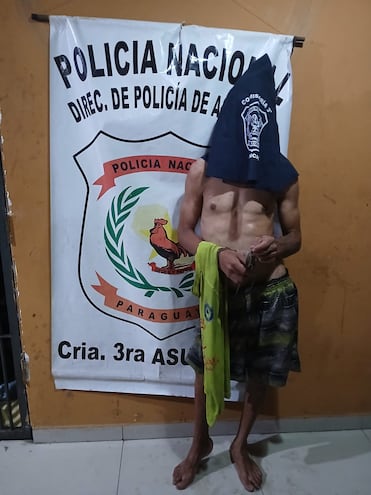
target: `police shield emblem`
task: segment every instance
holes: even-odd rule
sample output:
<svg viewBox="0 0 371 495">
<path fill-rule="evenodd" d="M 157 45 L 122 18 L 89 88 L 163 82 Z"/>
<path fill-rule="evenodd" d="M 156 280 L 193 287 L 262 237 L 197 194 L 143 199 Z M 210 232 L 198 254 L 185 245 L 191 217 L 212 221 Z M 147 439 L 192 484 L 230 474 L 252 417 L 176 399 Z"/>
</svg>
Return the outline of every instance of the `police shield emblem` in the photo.
<svg viewBox="0 0 371 495">
<path fill-rule="evenodd" d="M 204 153 L 204 147 L 188 141 L 170 132 L 143 140 L 124 140 L 100 131 L 91 143 L 73 156 L 86 184 L 86 197 L 82 219 L 78 265 L 78 273 L 81 288 L 87 300 L 99 311 L 106 315 L 120 320 L 127 325 L 134 325 L 159 340 L 163 340 L 195 327 L 198 321 L 198 301 L 192 294 L 194 259 L 178 241 L 177 234 L 180 202 L 182 197 L 186 175 L 193 161 Z"/>
</svg>

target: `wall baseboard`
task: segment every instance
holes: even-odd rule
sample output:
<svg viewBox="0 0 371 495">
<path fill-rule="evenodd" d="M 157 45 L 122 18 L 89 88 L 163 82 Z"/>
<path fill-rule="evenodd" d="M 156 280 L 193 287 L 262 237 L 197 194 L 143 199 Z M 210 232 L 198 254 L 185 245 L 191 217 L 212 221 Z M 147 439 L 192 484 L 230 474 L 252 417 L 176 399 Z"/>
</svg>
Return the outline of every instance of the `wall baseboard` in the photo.
<svg viewBox="0 0 371 495">
<path fill-rule="evenodd" d="M 179 438 L 192 436 L 193 423 L 185 423 L 159 424 L 138 424 L 88 427 L 77 427 L 33 428 L 33 443 L 59 443 L 98 441 L 119 441 L 162 438 Z M 316 431 L 327 431 L 361 429 L 371 429 L 371 416 L 334 416 L 332 417 L 300 418 L 268 419 L 258 419 L 250 435 L 254 436 L 264 436 L 285 433 Z M 232 435 L 236 433 L 238 424 L 236 421 L 220 421 L 211 430 L 211 435 Z"/>
</svg>

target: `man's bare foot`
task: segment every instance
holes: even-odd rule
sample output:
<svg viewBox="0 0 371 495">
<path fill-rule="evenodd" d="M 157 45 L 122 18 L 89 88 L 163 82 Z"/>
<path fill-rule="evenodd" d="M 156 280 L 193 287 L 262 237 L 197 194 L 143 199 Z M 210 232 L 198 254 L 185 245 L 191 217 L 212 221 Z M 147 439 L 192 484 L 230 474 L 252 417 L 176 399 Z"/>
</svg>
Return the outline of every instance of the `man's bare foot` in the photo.
<svg viewBox="0 0 371 495">
<path fill-rule="evenodd" d="M 173 483 L 177 489 L 181 490 L 187 488 L 193 481 L 196 475 L 199 470 L 203 460 L 206 457 L 210 454 L 213 448 L 213 444 L 212 439 L 208 438 L 207 442 L 198 446 L 194 447 L 192 446 L 186 458 L 178 465 L 174 468 L 173 475 Z"/>
<path fill-rule="evenodd" d="M 247 445 L 240 449 L 237 448 L 232 445 L 230 449 L 230 454 L 231 462 L 234 463 L 239 477 L 242 484 L 247 491 L 252 492 L 261 488 L 263 475 L 259 467 L 249 455 L 247 449 Z"/>
</svg>

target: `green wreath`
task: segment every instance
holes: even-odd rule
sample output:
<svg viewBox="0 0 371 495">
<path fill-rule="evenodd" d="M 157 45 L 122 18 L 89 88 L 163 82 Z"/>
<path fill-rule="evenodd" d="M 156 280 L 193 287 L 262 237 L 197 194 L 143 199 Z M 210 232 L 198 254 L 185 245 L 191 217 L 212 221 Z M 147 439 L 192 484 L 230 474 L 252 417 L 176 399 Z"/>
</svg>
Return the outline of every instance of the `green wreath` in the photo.
<svg viewBox="0 0 371 495">
<path fill-rule="evenodd" d="M 150 297 L 156 292 L 160 291 L 167 292 L 173 292 L 178 297 L 184 297 L 183 291 L 189 292 L 193 285 L 193 273 L 186 274 L 180 282 L 178 287 L 158 287 L 151 284 L 140 271 L 133 266 L 125 250 L 123 239 L 124 228 L 126 220 L 129 216 L 133 207 L 138 203 L 140 196 L 148 187 L 141 187 L 134 189 L 130 193 L 131 185 L 122 191 L 118 196 L 113 198 L 111 205 L 107 213 L 104 231 L 104 237 L 107 256 L 115 267 L 115 271 L 127 282 L 133 286 L 139 289 L 145 290 L 145 296 Z"/>
</svg>

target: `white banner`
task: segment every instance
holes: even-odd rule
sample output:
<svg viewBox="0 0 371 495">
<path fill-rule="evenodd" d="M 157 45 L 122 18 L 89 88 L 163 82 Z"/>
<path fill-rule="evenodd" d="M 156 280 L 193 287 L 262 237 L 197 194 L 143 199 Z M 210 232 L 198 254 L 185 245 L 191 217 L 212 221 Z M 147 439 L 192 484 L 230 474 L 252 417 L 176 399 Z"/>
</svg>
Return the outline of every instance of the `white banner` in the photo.
<svg viewBox="0 0 371 495">
<path fill-rule="evenodd" d="M 289 36 L 163 23 L 64 17 L 50 17 L 51 240 L 52 266 L 52 370 L 57 388 L 185 396 L 193 396 L 193 371 L 185 362 L 185 356 L 198 323 L 198 301 L 191 293 L 194 260 L 177 241 L 179 208 L 187 172 L 193 160 L 205 154 L 211 132 L 226 94 L 252 60 L 268 53 L 274 66 L 278 101 L 277 113 L 282 153 L 286 152 L 288 143 L 292 88 L 290 59 L 293 37 Z"/>
</svg>

